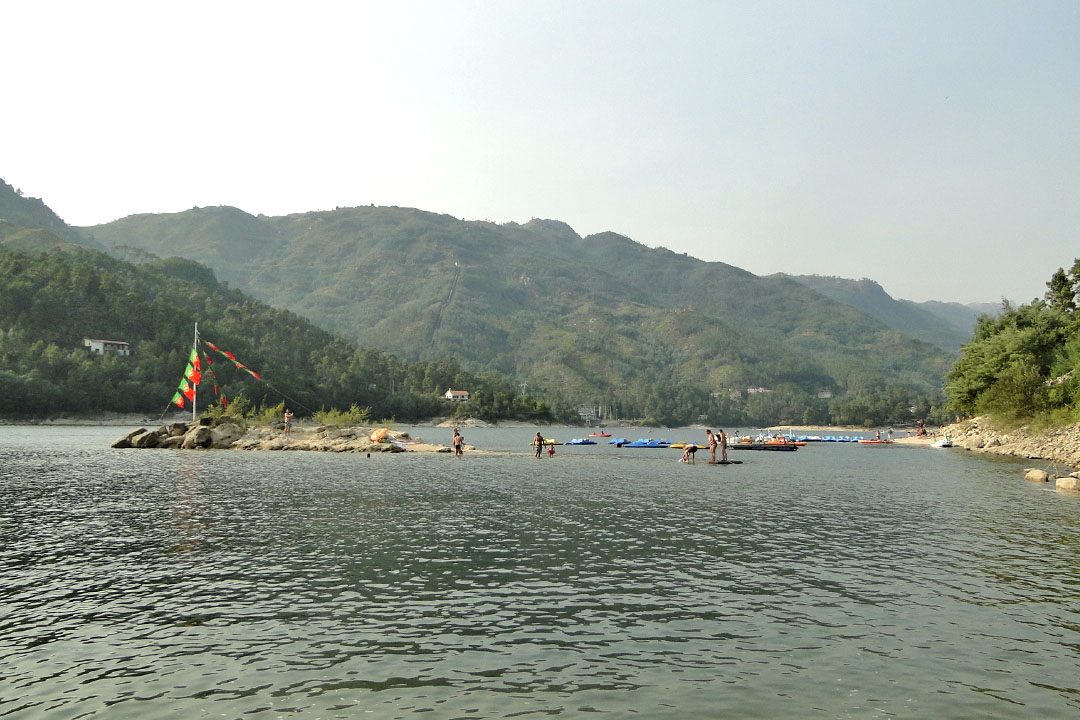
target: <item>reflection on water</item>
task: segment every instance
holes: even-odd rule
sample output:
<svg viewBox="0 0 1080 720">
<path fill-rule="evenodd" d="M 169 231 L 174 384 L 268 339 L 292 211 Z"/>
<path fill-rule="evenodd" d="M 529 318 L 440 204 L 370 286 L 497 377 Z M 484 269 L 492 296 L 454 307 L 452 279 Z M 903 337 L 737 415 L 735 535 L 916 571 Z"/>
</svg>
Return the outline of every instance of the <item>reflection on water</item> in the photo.
<svg viewBox="0 0 1080 720">
<path fill-rule="evenodd" d="M 1080 499 L 1021 481 L 1022 466 L 946 450 L 821 445 L 790 453 L 748 453 L 742 466 L 681 465 L 678 451 L 563 446 L 552 459 L 529 457 L 527 431 L 469 430 L 468 441 L 494 454 L 364 456 L 299 453 L 116 451 L 106 448 L 118 431 L 0 428 L 0 607 L 0 654 L 5 666 L 0 715 L 27 717 L 355 716 L 369 710 L 377 716 L 500 717 L 597 712 L 654 717 L 1065 717 L 1080 710 Z"/>
</svg>

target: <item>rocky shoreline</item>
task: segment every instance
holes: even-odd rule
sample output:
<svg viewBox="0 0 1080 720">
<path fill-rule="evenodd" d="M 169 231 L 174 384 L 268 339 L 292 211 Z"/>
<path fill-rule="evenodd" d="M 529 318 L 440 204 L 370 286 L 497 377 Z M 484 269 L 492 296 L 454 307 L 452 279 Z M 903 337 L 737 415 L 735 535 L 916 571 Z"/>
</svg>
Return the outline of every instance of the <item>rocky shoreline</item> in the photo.
<svg viewBox="0 0 1080 720">
<path fill-rule="evenodd" d="M 450 453 L 451 447 L 423 442 L 418 438 L 414 439 L 406 432 L 388 430 L 380 440 L 373 440 L 373 433 L 379 428 L 330 426 L 296 427 L 287 435 L 281 427 L 247 428 L 232 422 L 214 424 L 208 418 L 195 423 L 173 422 L 151 431 L 142 426 L 119 438 L 112 444 L 112 448 L 206 450 L 213 449 L 272 451 L 305 451 L 351 453 L 415 452 Z M 464 450 L 476 452 L 474 447 L 466 445 Z"/>
<path fill-rule="evenodd" d="M 985 417 L 977 417 L 944 427 L 939 433 L 951 439 L 954 447 L 959 447 L 973 452 L 1045 460 L 1054 465 L 1054 475 L 1042 468 L 1028 468 L 1024 478 L 1036 482 L 1044 482 L 1054 479 L 1058 489 L 1080 490 L 1080 473 L 1075 471 L 1080 465 L 1080 423 L 1036 433 L 1031 431 L 1027 426 L 1006 430 L 1001 428 Z M 1056 466 L 1060 464 L 1068 466 L 1063 474 Z"/>
</svg>

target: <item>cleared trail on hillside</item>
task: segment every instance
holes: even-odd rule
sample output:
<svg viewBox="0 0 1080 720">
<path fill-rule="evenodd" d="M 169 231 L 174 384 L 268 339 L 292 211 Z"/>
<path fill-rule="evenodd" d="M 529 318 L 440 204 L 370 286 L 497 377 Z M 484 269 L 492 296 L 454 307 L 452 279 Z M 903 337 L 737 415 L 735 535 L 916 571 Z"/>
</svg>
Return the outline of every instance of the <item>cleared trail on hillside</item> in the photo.
<svg viewBox="0 0 1080 720">
<path fill-rule="evenodd" d="M 442 325 L 444 312 L 452 301 L 455 294 L 460 275 L 460 265 L 455 261 L 455 272 L 449 292 L 446 299 L 441 305 L 439 309 L 431 336 L 431 345 L 433 349 L 436 345 L 436 341 L 437 335 Z"/>
</svg>

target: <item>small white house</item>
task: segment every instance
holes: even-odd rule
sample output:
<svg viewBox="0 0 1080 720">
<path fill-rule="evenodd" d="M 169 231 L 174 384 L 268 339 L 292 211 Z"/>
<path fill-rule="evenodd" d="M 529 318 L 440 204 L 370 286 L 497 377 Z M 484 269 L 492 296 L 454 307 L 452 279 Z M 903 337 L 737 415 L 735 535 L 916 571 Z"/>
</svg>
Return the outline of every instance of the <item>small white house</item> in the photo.
<svg viewBox="0 0 1080 720">
<path fill-rule="evenodd" d="M 83 343 L 85 348 L 92 354 L 103 355 L 106 353 L 112 353 L 117 355 L 126 356 L 131 354 L 128 342 L 119 341 L 84 338 Z"/>
<path fill-rule="evenodd" d="M 446 400 L 457 402 L 464 402 L 469 400 L 469 392 L 467 391 L 448 389 L 444 396 Z"/>
</svg>

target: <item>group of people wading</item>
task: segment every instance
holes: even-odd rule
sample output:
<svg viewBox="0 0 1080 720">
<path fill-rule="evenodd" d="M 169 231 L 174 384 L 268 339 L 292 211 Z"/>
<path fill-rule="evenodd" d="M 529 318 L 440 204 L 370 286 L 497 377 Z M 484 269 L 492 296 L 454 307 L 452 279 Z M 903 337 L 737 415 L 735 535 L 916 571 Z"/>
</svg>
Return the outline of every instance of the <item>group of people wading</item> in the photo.
<svg viewBox="0 0 1080 720">
<path fill-rule="evenodd" d="M 540 458 L 545 444 L 547 445 L 547 452 L 549 457 L 553 457 L 555 453 L 554 447 L 554 443 L 547 443 L 542 436 L 541 432 L 537 432 L 532 444 L 535 446 L 535 457 Z"/>
</svg>

